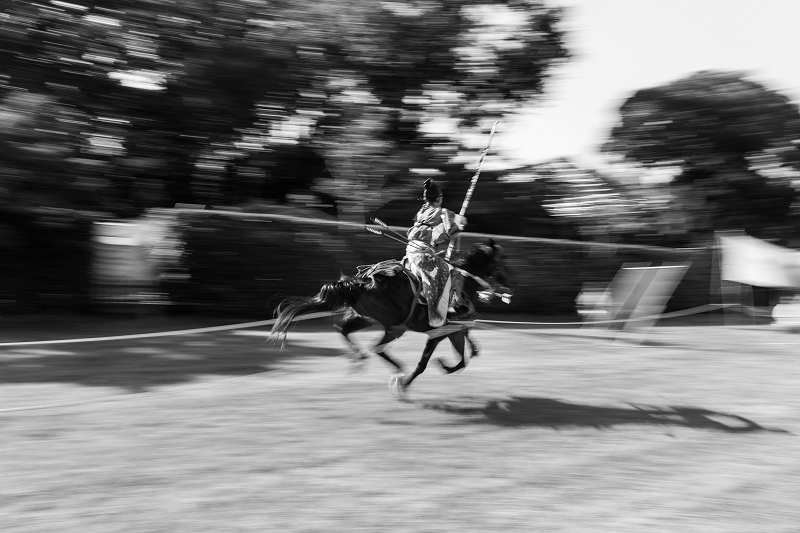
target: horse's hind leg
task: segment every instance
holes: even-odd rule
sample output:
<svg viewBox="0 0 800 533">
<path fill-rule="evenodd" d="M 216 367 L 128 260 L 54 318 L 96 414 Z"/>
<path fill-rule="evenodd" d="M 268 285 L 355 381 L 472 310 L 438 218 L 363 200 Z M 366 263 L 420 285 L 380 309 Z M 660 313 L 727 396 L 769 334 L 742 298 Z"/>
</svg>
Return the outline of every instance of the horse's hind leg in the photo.
<svg viewBox="0 0 800 533">
<path fill-rule="evenodd" d="M 364 317 L 355 313 L 348 313 L 340 324 L 334 325 L 334 329 L 343 335 L 348 344 L 358 351 L 361 349 L 349 338 L 349 335 L 355 332 L 366 328 L 370 326 L 374 323 L 374 320 L 370 318 Z"/>
<path fill-rule="evenodd" d="M 341 333 L 348 344 L 357 354 L 353 359 L 354 362 L 363 362 L 369 357 L 365 350 L 357 345 L 350 339 L 349 335 L 355 332 L 371 326 L 375 321 L 370 318 L 364 317 L 354 312 L 348 312 L 341 324 L 334 325 L 334 329 Z"/>
<path fill-rule="evenodd" d="M 361 315 L 351 310 L 345 314 L 342 322 L 333 327 L 342 334 L 347 340 L 347 341 L 352 343 L 348 336 L 352 333 L 366 328 L 370 326 L 374 323 L 373 319 Z"/>
</svg>

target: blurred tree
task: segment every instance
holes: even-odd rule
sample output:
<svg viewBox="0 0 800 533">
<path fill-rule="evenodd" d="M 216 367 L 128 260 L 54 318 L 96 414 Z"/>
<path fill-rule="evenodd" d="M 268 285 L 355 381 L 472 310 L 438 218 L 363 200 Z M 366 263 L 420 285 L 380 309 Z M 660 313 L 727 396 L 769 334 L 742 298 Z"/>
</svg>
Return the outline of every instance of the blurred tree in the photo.
<svg viewBox="0 0 800 533">
<path fill-rule="evenodd" d="M 83 161 L 98 171 L 123 203 L 111 206 L 111 211 L 123 215 L 154 205 L 170 205 L 176 201 L 221 200 L 218 187 L 211 187 L 203 180 L 218 159 L 216 152 L 227 147 L 238 134 L 236 129 L 252 124 L 256 102 L 272 94 L 290 100 L 304 81 L 291 73 L 289 43 L 267 46 L 250 32 L 259 26 L 251 22 L 266 2 L 217 2 L 212 0 L 167 2 L 119 0 L 81 4 L 53 1 L 49 5 L 15 1 L 5 4 L 0 22 L 0 68 L 6 90 L 21 90 L 42 97 L 81 114 L 86 119 L 79 132 L 86 146 L 80 150 Z"/>
<path fill-rule="evenodd" d="M 348 13 L 342 27 L 346 28 L 339 57 L 342 66 L 329 81 L 325 114 L 312 136 L 312 144 L 321 148 L 334 178 L 333 186 L 349 191 L 340 203 L 344 210 L 352 209 L 355 218 L 365 211 L 373 211 L 393 197 L 409 195 L 419 187 L 419 177 L 408 169 L 446 170 L 448 162 L 464 148 L 462 141 L 468 133 L 486 133 L 494 120 L 532 102 L 543 93 L 545 80 L 552 67 L 569 58 L 558 25 L 563 11 L 549 8 L 540 2 L 452 0 L 448 1 L 382 2 L 379 9 Z M 480 136 L 480 149 L 487 138 Z"/>
<path fill-rule="evenodd" d="M 83 175 L 93 188 L 93 201 L 103 209 L 121 215 L 176 202 L 224 204 L 236 201 L 237 166 L 280 156 L 284 146 L 304 145 L 323 157 L 328 170 L 309 186 L 339 199 L 340 213 L 357 215 L 407 186 L 410 167 L 443 165 L 459 150 L 462 133 L 483 130 L 495 119 L 540 97 L 549 68 L 568 57 L 558 25 L 562 13 L 533 0 L 432 0 L 381 2 L 370 9 L 346 0 L 174 0 L 98 0 L 39 3 L 8 0 L 0 10 L 0 92 L 24 93 L 51 103 L 32 107 L 15 97 L 5 102 L 9 113 L 38 115 L 33 122 L 54 121 L 60 128 L 75 125 L 62 141 L 71 164 L 52 167 L 65 176 L 60 185 L 71 188 L 72 176 Z M 18 173 L 40 179 L 37 163 L 4 150 L 0 159 Z M 42 128 L 17 127 L 4 142 L 34 146 Z M 249 170 L 243 173 L 251 181 L 262 173 Z"/>
<path fill-rule="evenodd" d="M 545 162 L 518 169 L 504 176 L 502 180 L 509 183 L 537 183 L 546 191 L 541 202 L 547 212 L 566 223 L 574 224 L 583 239 L 603 242 L 619 240 L 623 234 L 628 238 L 628 234 L 638 230 L 639 212 L 630 194 L 616 183 L 595 170 L 583 167 L 567 158 L 556 158 Z"/>
<path fill-rule="evenodd" d="M 744 77 L 741 73 L 704 71 L 666 85 L 639 91 L 620 106 L 621 122 L 614 129 L 603 150 L 621 155 L 627 160 L 650 168 L 675 167 L 679 171 L 670 186 L 674 199 L 669 208 L 673 215 L 680 211 L 684 232 L 705 234 L 716 229 L 744 229 L 754 235 L 770 238 L 783 236 L 800 228 L 792 228 L 791 206 L 797 192 L 791 183 L 800 176 L 800 161 L 797 146 L 800 141 L 800 114 L 797 107 L 786 97 Z"/>
</svg>

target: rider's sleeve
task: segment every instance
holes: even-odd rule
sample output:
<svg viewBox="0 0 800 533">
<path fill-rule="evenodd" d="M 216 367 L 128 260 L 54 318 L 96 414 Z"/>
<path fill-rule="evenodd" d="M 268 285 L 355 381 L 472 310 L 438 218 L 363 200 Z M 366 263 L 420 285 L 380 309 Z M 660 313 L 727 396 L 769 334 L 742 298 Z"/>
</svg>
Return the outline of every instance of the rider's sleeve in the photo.
<svg viewBox="0 0 800 533">
<path fill-rule="evenodd" d="M 442 217 L 445 224 L 447 233 L 452 237 L 461 232 L 462 230 L 461 228 L 455 221 L 456 214 L 448 209 L 442 209 Z"/>
<path fill-rule="evenodd" d="M 440 222 L 437 226 L 434 232 L 434 237 L 432 245 L 438 249 L 443 246 L 449 245 L 452 237 L 461 231 L 458 226 L 454 222 L 454 213 L 446 209 L 442 209 Z"/>
<path fill-rule="evenodd" d="M 448 245 L 452 236 L 448 232 L 444 223 L 441 223 L 433 230 L 432 235 L 433 238 L 431 244 L 433 247 L 437 249 L 444 245 Z"/>
</svg>

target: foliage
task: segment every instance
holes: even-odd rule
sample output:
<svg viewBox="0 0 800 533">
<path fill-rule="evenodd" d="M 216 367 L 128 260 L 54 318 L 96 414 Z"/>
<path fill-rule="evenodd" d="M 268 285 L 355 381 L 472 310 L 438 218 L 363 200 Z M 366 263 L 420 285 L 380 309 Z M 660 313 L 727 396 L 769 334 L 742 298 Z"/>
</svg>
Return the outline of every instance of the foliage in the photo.
<svg viewBox="0 0 800 533">
<path fill-rule="evenodd" d="M 91 263 L 91 215 L 70 210 L 43 207 L 34 210 L 9 208 L 0 210 L 0 251 L 4 260 L 0 263 L 0 309 L 5 314 L 34 312 L 39 313 L 87 310 L 89 308 Z"/>
<path fill-rule="evenodd" d="M 338 210 L 339 218 L 356 218 L 417 182 L 410 168 L 442 166 L 460 150 L 459 136 L 537 99 L 552 66 L 568 58 L 559 26 L 561 12 L 536 1 L 498 0 L 432 0 L 375 3 L 372 9 L 344 0 L 137 0 L 5 1 L 0 10 L 0 209 L 5 281 L 0 288 L 0 300 L 19 309 L 46 305 L 39 300 L 79 303 L 88 295 L 90 221 L 135 216 L 153 207 L 171 207 L 177 203 L 233 205 L 264 198 L 280 202 L 299 197 Z M 316 246 L 313 235 L 292 234 L 276 234 L 273 248 L 308 238 L 304 246 Z M 267 261 L 294 270 L 301 258 L 282 263 L 274 261 L 269 246 L 249 276 Z M 223 232 L 216 246 L 223 251 L 241 244 L 236 233 Z M 185 261 L 199 261 L 199 247 Z M 194 242 L 194 229 L 187 228 L 187 242 Z M 228 258 L 210 251 L 208 259 Z"/>
<path fill-rule="evenodd" d="M 716 229 L 744 229 L 753 234 L 768 237 L 785 234 L 792 221 L 790 207 L 797 193 L 790 183 L 799 176 L 800 158 L 797 145 L 800 140 L 800 114 L 797 107 L 784 96 L 736 73 L 704 71 L 662 86 L 641 90 L 624 102 L 620 110 L 621 120 L 603 149 L 649 168 L 676 167 L 680 172 L 671 184 L 676 199 L 669 209 L 683 212 L 681 225 L 689 231 L 703 233 Z"/>
<path fill-rule="evenodd" d="M 356 266 L 404 256 L 404 246 L 395 241 L 366 232 L 361 225 L 328 223 L 271 215 L 236 216 L 220 212 L 186 211 L 173 215 L 183 238 L 183 271 L 187 276 L 166 278 L 163 288 L 179 310 L 235 316 L 263 317 L 269 315 L 284 298 L 315 295 L 323 283 L 338 279 L 340 273 L 355 274 Z M 575 299 L 584 282 L 609 283 L 625 262 L 650 262 L 656 265 L 667 262 L 691 262 L 692 266 L 672 299 L 670 309 L 682 309 L 708 303 L 711 271 L 711 250 L 688 251 L 642 246 L 618 246 L 529 238 L 502 237 L 496 240 L 503 246 L 515 293 L 510 306 L 497 302 L 481 308 L 481 312 L 552 314 L 570 314 L 574 312 Z M 464 233 L 460 251 L 465 251 L 487 238 L 483 235 Z"/>
<path fill-rule="evenodd" d="M 545 206 L 553 200 L 555 192 L 547 180 L 537 179 L 516 180 L 506 178 L 518 176 L 523 169 L 512 171 L 483 171 L 467 209 L 468 229 L 482 233 L 549 238 L 575 239 L 579 237 L 576 227 L 566 218 L 554 216 Z M 464 176 L 461 169 L 453 165 L 434 177 L 444 192 L 443 207 L 459 213 L 471 180 Z M 420 201 L 416 199 L 421 191 L 389 202 L 370 214 L 390 224 L 407 226 L 420 206 Z"/>
<path fill-rule="evenodd" d="M 550 68 L 568 57 L 558 25 L 562 13 L 535 1 L 497 0 L 440 0 L 378 3 L 373 10 L 349 1 L 249 0 L 116 0 L 37 3 L 9 0 L 0 11 L 0 86 L 4 92 L 2 113 L 14 124 L 2 137 L 3 186 L 16 202 L 30 202 L 31 180 L 41 181 L 36 201 L 44 205 L 76 203 L 127 217 L 151 206 L 170 206 L 176 202 L 227 204 L 241 202 L 271 179 L 269 162 L 280 158 L 285 147 L 301 144 L 322 156 L 328 171 L 297 187 L 341 200 L 340 215 L 357 214 L 406 186 L 410 167 L 443 164 L 459 149 L 456 137 L 540 97 Z M 428 133 L 434 123 L 451 125 L 445 136 Z"/>
</svg>

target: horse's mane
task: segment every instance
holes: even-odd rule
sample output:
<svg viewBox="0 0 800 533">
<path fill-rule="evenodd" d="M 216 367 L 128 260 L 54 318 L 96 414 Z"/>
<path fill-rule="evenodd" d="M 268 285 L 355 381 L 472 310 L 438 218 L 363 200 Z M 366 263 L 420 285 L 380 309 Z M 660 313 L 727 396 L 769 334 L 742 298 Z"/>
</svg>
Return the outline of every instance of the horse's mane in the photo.
<svg viewBox="0 0 800 533">
<path fill-rule="evenodd" d="M 494 246 L 494 242 L 490 241 L 489 243 L 482 243 L 477 245 L 473 248 L 465 252 L 457 259 L 451 262 L 457 267 L 464 268 L 471 266 L 478 266 L 490 260 L 496 251 Z"/>
<path fill-rule="evenodd" d="M 337 283 L 354 288 L 361 287 L 370 290 L 374 289 L 376 287 L 377 281 L 374 276 L 363 276 L 361 273 L 351 276 L 341 273 Z"/>
</svg>

